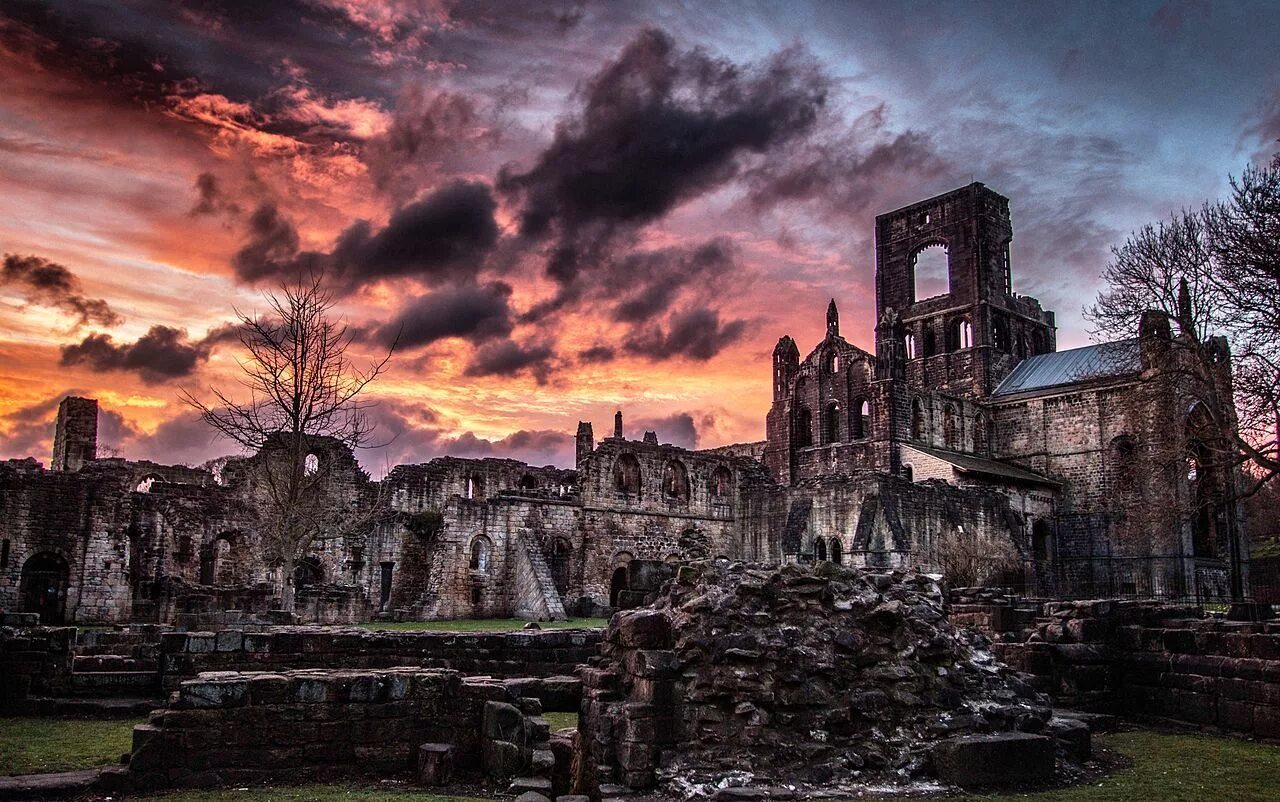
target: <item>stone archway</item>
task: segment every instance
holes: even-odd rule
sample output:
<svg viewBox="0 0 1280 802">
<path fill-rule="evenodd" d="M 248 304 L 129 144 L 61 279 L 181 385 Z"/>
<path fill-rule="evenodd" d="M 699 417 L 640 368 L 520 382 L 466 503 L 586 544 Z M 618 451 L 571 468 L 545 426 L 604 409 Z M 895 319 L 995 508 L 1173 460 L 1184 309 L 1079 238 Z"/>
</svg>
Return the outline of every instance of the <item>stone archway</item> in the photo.
<svg viewBox="0 0 1280 802">
<path fill-rule="evenodd" d="M 620 595 L 627 589 L 627 565 L 622 565 L 615 568 L 611 576 L 610 587 L 610 606 L 616 609 L 618 608 Z"/>
<path fill-rule="evenodd" d="M 39 614 L 41 623 L 45 625 L 55 625 L 64 623 L 69 575 L 69 565 L 62 556 L 49 552 L 34 555 L 26 561 L 21 571 L 20 592 L 22 611 Z"/>
</svg>

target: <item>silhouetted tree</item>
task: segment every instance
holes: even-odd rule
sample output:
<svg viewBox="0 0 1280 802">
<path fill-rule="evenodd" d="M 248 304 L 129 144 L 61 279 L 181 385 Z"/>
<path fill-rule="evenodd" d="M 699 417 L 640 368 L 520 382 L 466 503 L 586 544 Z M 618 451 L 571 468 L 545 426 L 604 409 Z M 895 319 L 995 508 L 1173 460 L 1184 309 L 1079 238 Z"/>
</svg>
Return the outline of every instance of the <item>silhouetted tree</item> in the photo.
<svg viewBox="0 0 1280 802">
<path fill-rule="evenodd" d="M 1174 358 L 1166 361 L 1166 369 L 1184 394 L 1189 392 L 1219 422 L 1222 436 L 1214 445 L 1216 458 L 1233 468 L 1243 465 L 1252 481 L 1243 490 L 1249 494 L 1280 473 L 1280 154 L 1267 167 L 1248 167 L 1239 178 L 1230 178 L 1231 191 L 1226 199 L 1177 214 L 1166 221 L 1143 227 L 1116 249 L 1102 276 L 1108 285 L 1085 311 L 1097 333 L 1108 339 L 1135 335 L 1143 312 L 1150 310 L 1164 311 L 1178 324 Z M 1219 381 L 1228 341 L 1232 350 L 1230 382 Z"/>
<path fill-rule="evenodd" d="M 198 410 L 205 422 L 247 451 L 259 455 L 256 490 L 261 518 L 259 533 L 269 557 L 282 571 L 281 602 L 284 610 L 294 610 L 295 566 L 317 540 L 349 536 L 368 529 L 385 509 L 382 497 L 361 500 L 349 492 L 338 492 L 329 485 L 330 467 L 313 454 L 322 437 L 354 451 L 368 445 L 374 426 L 366 412 L 370 405 L 363 393 L 386 369 L 394 347 L 361 370 L 347 356 L 354 334 L 331 315 L 335 302 L 318 275 L 282 286 L 279 292 L 265 295 L 269 309 L 262 315 L 239 314 L 240 341 L 248 355 L 241 363 L 241 385 L 248 390 L 248 398 L 213 387 L 214 404 L 208 404 L 187 393 L 184 399 Z"/>
</svg>

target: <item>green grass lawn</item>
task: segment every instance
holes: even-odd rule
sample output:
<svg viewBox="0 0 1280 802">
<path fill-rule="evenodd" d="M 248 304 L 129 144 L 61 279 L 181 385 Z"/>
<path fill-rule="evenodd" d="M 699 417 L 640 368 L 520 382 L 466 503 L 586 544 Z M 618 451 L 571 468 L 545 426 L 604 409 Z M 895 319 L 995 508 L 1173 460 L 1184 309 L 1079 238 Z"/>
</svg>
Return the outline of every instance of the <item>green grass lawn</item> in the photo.
<svg viewBox="0 0 1280 802">
<path fill-rule="evenodd" d="M 1280 798 L 1280 747 L 1227 738 L 1165 733 L 1139 730 L 1095 737 L 1095 746 L 1120 754 L 1133 763 L 1132 768 L 1120 771 L 1091 784 L 1043 792 L 1011 795 L 969 796 L 962 798 L 1004 802 L 1029 799 L 1038 802 L 1130 802 L 1136 800 L 1152 800 L 1160 802 L 1272 802 Z"/>
<path fill-rule="evenodd" d="M 133 721 L 107 720 L 78 720 L 43 718 L 0 718 L 0 776 L 67 771 L 116 764 L 121 754 L 131 750 Z"/>
<path fill-rule="evenodd" d="M 547 712 L 542 715 L 549 724 L 552 733 L 565 728 L 576 728 L 578 723 L 578 713 L 554 712 Z"/>
<path fill-rule="evenodd" d="M 1161 802 L 1272 802 L 1280 797 L 1280 747 L 1227 738 L 1139 730 L 1097 737 L 1094 745 L 1125 757 L 1133 766 L 1087 785 L 1036 793 L 962 798 L 1004 802 L 1031 800 L 1038 802 L 1128 802 L 1132 800 L 1157 800 Z M 132 722 L 50 719 L 0 718 L 0 775 L 71 770 L 115 763 L 120 753 L 129 749 Z M 433 802 L 464 797 L 446 797 L 393 787 L 375 788 L 332 784 L 261 789 L 177 792 L 145 798 L 153 802 L 400 802 Z M 547 716 L 554 730 L 577 723 L 575 714 L 553 713 Z"/>
<path fill-rule="evenodd" d="M 357 625 L 363 628 L 371 630 L 408 631 L 484 632 L 503 632 L 521 630 L 527 622 L 519 619 L 458 619 L 450 620 L 391 622 L 372 622 Z M 563 621 L 538 622 L 539 627 L 543 629 L 588 628 L 599 628 L 607 625 L 608 620 L 601 618 L 571 618 Z"/>
</svg>

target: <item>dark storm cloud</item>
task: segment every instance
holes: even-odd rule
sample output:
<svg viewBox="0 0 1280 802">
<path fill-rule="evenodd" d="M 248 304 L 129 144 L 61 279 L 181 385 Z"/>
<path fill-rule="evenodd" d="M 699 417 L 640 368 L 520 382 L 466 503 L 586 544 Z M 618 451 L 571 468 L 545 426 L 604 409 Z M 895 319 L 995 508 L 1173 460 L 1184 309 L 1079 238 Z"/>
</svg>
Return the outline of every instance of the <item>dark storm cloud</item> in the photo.
<svg viewBox="0 0 1280 802">
<path fill-rule="evenodd" d="M 709 308 L 697 307 L 678 312 L 670 316 L 665 331 L 661 326 L 653 325 L 639 329 L 624 341 L 623 346 L 630 353 L 656 360 L 660 360 L 680 357 L 701 361 L 706 361 L 717 355 L 722 349 L 742 338 L 746 330 L 746 321 L 738 319 L 721 323 L 718 311 Z"/>
<path fill-rule="evenodd" d="M 387 130 L 366 141 L 360 155 L 376 187 L 401 200 L 412 197 L 420 187 L 431 182 L 442 173 L 463 171 L 468 167 L 478 170 L 482 167 L 474 161 L 502 140 L 502 131 L 489 110 L 482 109 L 474 97 L 459 92 L 430 90 L 415 85 L 402 92 L 398 98 Z"/>
<path fill-rule="evenodd" d="M 213 173 L 203 172 L 197 176 L 194 187 L 199 197 L 189 212 L 192 216 L 222 214 L 238 214 L 240 210 L 239 204 L 228 197 L 223 189 L 219 180 Z"/>
<path fill-rule="evenodd" d="M 253 282 L 266 278 L 289 277 L 299 271 L 299 235 L 292 222 L 283 216 L 274 202 L 264 201 L 258 205 L 248 219 L 247 242 L 232 256 L 232 265 L 237 276 L 244 281 Z"/>
<path fill-rule="evenodd" d="M 764 152 L 811 129 L 825 101 L 830 81 L 803 51 L 786 50 L 762 65 L 742 67 L 699 51 L 680 52 L 669 35 L 651 28 L 642 32 L 610 63 L 584 84 L 581 112 L 560 121 L 553 141 L 527 172 L 505 167 L 499 179 L 499 189 L 521 202 L 520 233 L 531 238 L 555 237 L 547 267 L 550 276 L 566 285 L 605 255 L 615 235 L 660 219 L 678 205 L 725 183 L 738 172 L 740 156 Z"/>
<path fill-rule="evenodd" d="M 506 339 L 479 346 L 465 370 L 467 376 L 501 376 L 512 377 L 525 372 L 531 373 L 540 384 L 545 383 L 553 367 L 552 362 L 555 356 L 553 348 L 549 344 L 541 343 L 522 344 Z"/>
<path fill-rule="evenodd" d="M 632 323 L 647 322 L 668 310 L 679 293 L 690 284 L 704 286 L 715 282 L 735 267 L 732 247 L 728 239 L 718 238 L 698 246 L 690 248 L 671 248 L 654 251 L 633 252 L 617 260 L 607 267 L 608 273 L 599 286 L 602 294 L 619 300 L 612 310 L 615 320 Z"/>
<path fill-rule="evenodd" d="M 241 102 L 260 101 L 270 111 L 271 93 L 281 85 L 280 65 L 287 65 L 326 95 L 377 97 L 385 90 L 385 68 L 399 57 L 338 7 L 304 0 L 274 0 L 270 3 L 194 2 L 116 4 L 82 3 L 65 0 L 26 2 L 7 3 L 3 12 L 11 24 L 0 27 L 0 46 L 31 52 L 45 69 L 78 76 L 104 93 L 146 106 L 172 107 L 178 98 L 207 90 Z M 275 125 L 281 129 L 291 124 L 286 118 Z"/>
<path fill-rule="evenodd" d="M 381 279 L 407 277 L 431 283 L 473 278 L 499 238 L 494 214 L 497 206 L 488 187 L 480 183 L 453 182 L 394 212 L 386 226 L 376 230 L 367 220 L 356 221 L 341 234 L 330 253 L 299 251 L 299 236 L 292 222 L 283 216 L 273 202 L 263 202 L 249 218 L 247 241 L 232 259 L 237 276 L 248 283 L 268 278 L 289 278 L 307 270 L 328 269 L 337 280 L 352 288 Z"/>
<path fill-rule="evenodd" d="M 410 276 L 427 279 L 467 278 L 475 274 L 480 261 L 497 242 L 498 230 L 494 217 L 496 205 L 487 185 L 459 181 L 448 185 L 394 213 L 386 226 L 375 232 L 367 221 L 356 222 L 340 236 L 332 255 L 340 270 L 354 279 L 372 279 L 401 276 Z"/>
<path fill-rule="evenodd" d="M 82 294 L 79 279 L 65 266 L 34 255 L 5 254 L 0 274 L 0 285 L 15 286 L 20 289 L 27 301 L 57 308 L 76 316 L 78 326 L 93 323 L 105 326 L 114 326 L 123 322 L 123 318 L 113 310 L 105 300 L 88 298 Z"/>
<path fill-rule="evenodd" d="M 95 333 L 88 335 L 80 343 L 62 346 L 60 364 L 67 366 L 85 365 L 95 372 L 126 371 L 135 373 L 146 383 L 155 384 L 190 375 L 208 358 L 215 345 L 233 340 L 238 336 L 235 326 L 225 326 L 212 330 L 206 337 L 192 341 L 183 330 L 157 324 L 136 341 L 131 343 L 117 343 L 110 335 Z"/>
<path fill-rule="evenodd" d="M 477 343 L 509 335 L 513 327 L 512 314 L 509 303 L 512 290 L 510 286 L 500 281 L 484 285 L 466 285 L 443 288 L 412 300 L 404 306 L 393 320 L 377 328 L 374 337 L 386 345 L 396 341 L 401 348 L 415 348 L 449 337 L 460 337 Z"/>
<path fill-rule="evenodd" d="M 818 202 L 829 215 L 862 220 L 868 212 L 885 211 L 876 207 L 885 202 L 885 188 L 910 182 L 918 184 L 947 175 L 954 167 L 940 155 L 928 136 L 915 131 L 909 131 L 886 138 L 879 132 L 862 130 L 865 126 L 855 125 L 852 129 L 770 160 L 746 174 L 749 204 L 758 211 L 786 203 Z"/>
<path fill-rule="evenodd" d="M 692 414 L 685 412 L 659 417 L 641 417 L 628 420 L 626 426 L 640 432 L 653 431 L 657 434 L 660 443 L 669 444 L 693 450 L 698 447 L 699 433 Z"/>
<path fill-rule="evenodd" d="M 601 364 L 613 361 L 616 357 L 616 352 L 614 348 L 606 345 L 596 345 L 579 351 L 577 355 L 579 363 L 584 364 Z"/>
</svg>

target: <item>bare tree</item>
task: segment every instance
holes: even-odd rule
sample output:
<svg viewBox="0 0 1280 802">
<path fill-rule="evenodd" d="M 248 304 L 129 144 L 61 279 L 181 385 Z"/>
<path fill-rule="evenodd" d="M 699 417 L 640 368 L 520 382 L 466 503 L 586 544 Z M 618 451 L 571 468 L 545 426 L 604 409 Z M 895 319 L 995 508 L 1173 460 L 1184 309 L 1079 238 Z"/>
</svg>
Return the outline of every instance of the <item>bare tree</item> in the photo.
<svg viewBox="0 0 1280 802">
<path fill-rule="evenodd" d="M 977 586 L 990 584 L 1020 566 L 1018 554 L 1012 543 L 1005 539 L 965 531 L 963 527 L 956 527 L 936 537 L 933 544 L 933 557 L 946 581 L 953 587 Z"/>
<path fill-rule="evenodd" d="M 239 363 L 243 374 L 240 383 L 249 396 L 212 387 L 213 405 L 184 392 L 185 401 L 198 410 L 206 423 L 250 453 L 258 454 L 256 475 L 261 537 L 269 559 L 282 570 L 281 605 L 286 610 L 293 611 L 295 566 L 317 540 L 351 536 L 368 529 L 383 511 L 384 500 L 366 498 L 331 487 L 329 465 L 315 456 L 316 447 L 335 443 L 353 451 L 369 445 L 374 426 L 366 411 L 371 405 L 363 393 L 385 370 L 395 346 L 361 370 L 347 356 L 354 334 L 332 315 L 334 300 L 318 275 L 282 286 L 278 293 L 267 294 L 268 310 L 261 316 L 239 313 L 240 341 L 249 355 Z"/>
<path fill-rule="evenodd" d="M 1103 274 L 1107 286 L 1084 312 L 1094 326 L 1094 333 L 1107 340 L 1134 335 L 1144 312 L 1158 309 L 1177 322 L 1179 335 L 1171 341 L 1176 352 L 1163 362 L 1166 378 L 1201 404 L 1219 424 L 1220 436 L 1212 443 L 1215 459 L 1233 470 L 1243 465 L 1252 480 L 1242 491 L 1248 495 L 1280 473 L 1280 159 L 1279 155 L 1266 167 L 1249 167 L 1238 179 L 1233 177 L 1229 197 L 1195 211 L 1186 210 L 1161 223 L 1145 226 L 1117 248 Z M 1227 342 L 1231 345 L 1230 373 L 1223 382 Z M 1184 457 L 1176 448 L 1167 456 L 1174 461 Z"/>
</svg>

